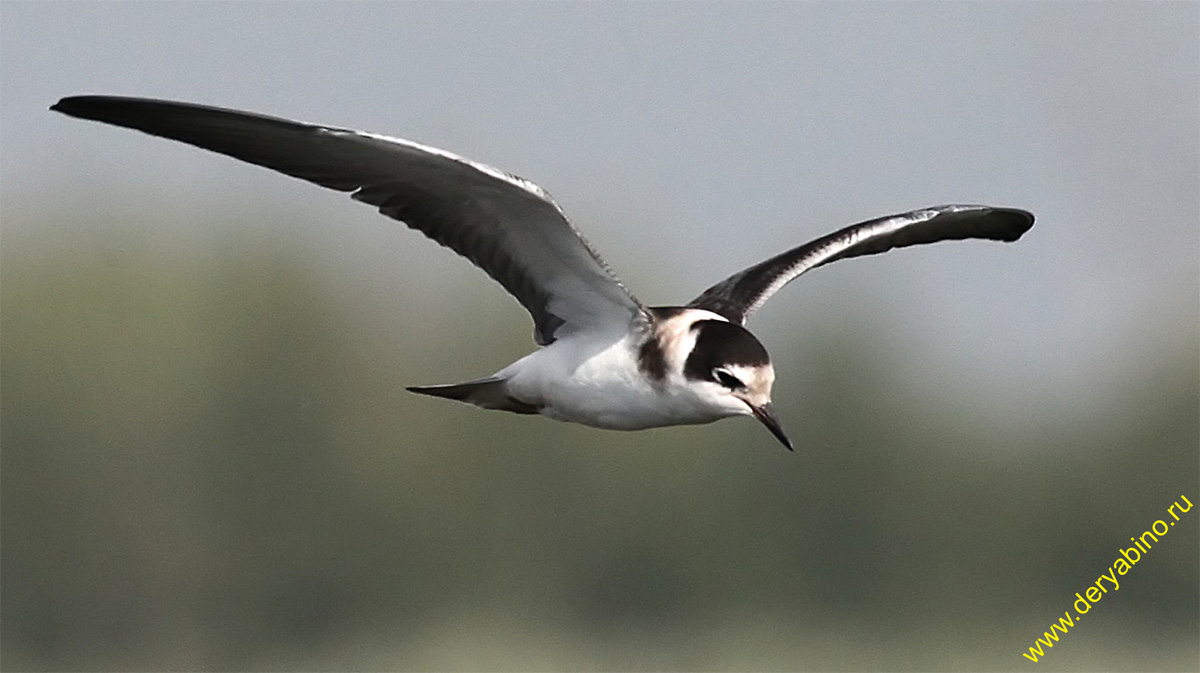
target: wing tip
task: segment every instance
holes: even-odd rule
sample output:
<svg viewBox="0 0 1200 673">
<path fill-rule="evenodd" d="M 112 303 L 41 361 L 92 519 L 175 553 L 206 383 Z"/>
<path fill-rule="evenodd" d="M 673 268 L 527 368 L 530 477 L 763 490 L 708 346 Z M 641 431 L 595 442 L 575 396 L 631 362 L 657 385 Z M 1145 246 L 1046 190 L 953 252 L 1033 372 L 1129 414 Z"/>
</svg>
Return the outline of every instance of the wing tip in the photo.
<svg viewBox="0 0 1200 673">
<path fill-rule="evenodd" d="M 76 95 L 62 98 L 57 102 L 50 106 L 49 110 L 77 118 L 99 121 L 108 121 L 118 114 L 128 114 L 132 107 L 139 104 L 151 104 L 157 102 L 150 99 L 101 95 Z"/>
<path fill-rule="evenodd" d="M 914 211 L 914 213 L 928 212 L 937 215 L 964 215 L 987 219 L 989 231 L 973 237 L 986 238 L 1006 242 L 1016 241 L 1034 226 L 1035 217 L 1031 212 L 1016 208 L 981 205 L 947 205 L 929 208 L 923 211 Z"/>
<path fill-rule="evenodd" d="M 77 112 L 82 108 L 86 107 L 86 99 L 91 98 L 90 96 L 72 96 L 62 98 L 58 101 L 49 107 L 49 110 L 73 116 L 77 116 Z"/>
<path fill-rule="evenodd" d="M 1003 218 L 1007 227 L 1002 233 L 1004 236 L 1001 240 L 1008 242 L 1016 241 L 1023 235 L 1032 228 L 1035 222 L 1035 217 L 1031 212 L 1017 208 L 997 207 L 992 209 L 992 214 Z"/>
</svg>

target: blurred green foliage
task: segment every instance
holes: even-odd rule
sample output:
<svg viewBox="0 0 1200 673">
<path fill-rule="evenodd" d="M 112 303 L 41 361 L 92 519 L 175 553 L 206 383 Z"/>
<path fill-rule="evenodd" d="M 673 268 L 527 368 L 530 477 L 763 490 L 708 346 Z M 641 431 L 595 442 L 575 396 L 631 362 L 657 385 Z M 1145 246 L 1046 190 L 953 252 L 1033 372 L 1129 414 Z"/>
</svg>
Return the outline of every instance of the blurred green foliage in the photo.
<svg viewBox="0 0 1200 673">
<path fill-rule="evenodd" d="M 776 397 L 800 449 L 789 455 L 751 421 L 623 434 L 477 410 L 406 394 L 401 384 L 433 382 L 409 374 L 420 362 L 449 354 L 473 374 L 486 374 L 511 361 L 526 332 L 501 340 L 471 327 L 465 315 L 436 315 L 435 304 L 393 307 L 414 322 L 441 321 L 437 334 L 414 326 L 386 339 L 370 337 L 373 313 L 346 299 L 361 290 L 330 278 L 304 246 L 236 236 L 189 260 L 99 226 L 96 234 L 8 237 L 2 251 L 0 378 L 3 668 L 10 670 L 191 669 L 663 669 L 820 670 L 1016 669 L 1026 648 L 1112 560 L 1125 539 L 1143 530 L 1182 494 L 1200 502 L 1197 353 L 1184 352 L 1156 369 L 1131 356 L 1128 381 L 1102 416 L 1071 417 L 1047 402 L 1003 428 L 926 402 L 893 376 L 882 331 L 862 316 L 841 316 L 813 344 L 771 339 L 783 372 Z M 1198 520 L 1194 511 L 1038 665 L 1045 669 L 1194 670 L 1198 654 Z"/>
</svg>

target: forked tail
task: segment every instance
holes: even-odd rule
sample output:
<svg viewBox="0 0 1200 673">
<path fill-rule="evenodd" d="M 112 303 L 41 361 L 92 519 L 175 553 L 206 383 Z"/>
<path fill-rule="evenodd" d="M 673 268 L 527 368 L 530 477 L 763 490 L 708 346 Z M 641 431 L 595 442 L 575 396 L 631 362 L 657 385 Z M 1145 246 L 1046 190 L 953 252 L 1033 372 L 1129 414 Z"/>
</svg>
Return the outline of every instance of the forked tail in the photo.
<svg viewBox="0 0 1200 673">
<path fill-rule="evenodd" d="M 486 409 L 502 410 L 523 414 L 537 414 L 539 409 L 535 406 L 518 400 L 507 394 L 503 379 L 492 377 L 456 384 L 447 384 L 427 386 L 412 386 L 405 388 L 411 392 L 460 401 Z"/>
</svg>

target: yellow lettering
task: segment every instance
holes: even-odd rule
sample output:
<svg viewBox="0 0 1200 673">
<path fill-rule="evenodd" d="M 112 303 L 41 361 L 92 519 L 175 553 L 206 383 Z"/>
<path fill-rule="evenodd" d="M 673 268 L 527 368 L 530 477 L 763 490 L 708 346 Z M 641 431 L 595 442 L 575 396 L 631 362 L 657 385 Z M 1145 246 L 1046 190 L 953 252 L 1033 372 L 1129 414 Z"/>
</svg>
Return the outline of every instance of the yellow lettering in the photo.
<svg viewBox="0 0 1200 673">
<path fill-rule="evenodd" d="M 1077 601 L 1075 601 L 1074 606 L 1077 612 L 1081 615 L 1087 613 L 1090 609 L 1090 605 L 1086 599 L 1079 593 L 1076 593 Z M 1080 609 L 1079 604 L 1082 602 L 1084 606 L 1083 609 Z"/>
<path fill-rule="evenodd" d="M 1039 656 L 1044 656 L 1044 652 L 1039 644 L 1035 644 L 1035 645 L 1029 648 L 1029 653 L 1027 654 L 1023 653 L 1022 657 L 1023 656 L 1031 660 L 1036 663 Z"/>
<path fill-rule="evenodd" d="M 1133 548 L 1128 548 L 1121 552 L 1130 566 L 1135 565 L 1140 559 L 1141 554 L 1137 550 Z M 1132 552 L 1135 558 L 1130 558 L 1128 552 Z"/>
<path fill-rule="evenodd" d="M 1154 545 L 1150 543 L 1158 543 L 1160 537 L 1166 534 L 1175 523 L 1168 524 L 1165 520 L 1156 520 L 1149 529 L 1139 536 L 1128 538 L 1134 543 L 1134 547 L 1119 549 L 1120 557 L 1114 560 L 1107 573 L 1101 573 L 1092 586 L 1088 586 L 1083 592 L 1076 592 L 1073 607 L 1078 615 L 1086 614 L 1109 591 L 1103 580 L 1111 583 L 1114 591 L 1121 589 L 1117 577 L 1126 575 Z M 1036 663 L 1044 656 L 1045 648 L 1052 648 L 1054 643 L 1060 642 L 1059 633 L 1066 635 L 1075 624 L 1070 611 L 1064 611 L 1064 616 L 1038 639 L 1022 656 Z M 1192 508 L 1192 502 L 1185 496 L 1181 495 L 1180 499 L 1187 504 L 1186 508 L 1177 501 L 1167 509 L 1174 521 L 1180 521 L 1179 513 L 1188 513 Z"/>
<path fill-rule="evenodd" d="M 1116 574 L 1111 566 L 1109 575 L 1102 574 L 1096 583 L 1104 590 L 1104 586 L 1100 584 L 1100 579 L 1106 579 L 1114 584 L 1114 590 L 1119 590 L 1119 584 L 1116 579 Z"/>
</svg>

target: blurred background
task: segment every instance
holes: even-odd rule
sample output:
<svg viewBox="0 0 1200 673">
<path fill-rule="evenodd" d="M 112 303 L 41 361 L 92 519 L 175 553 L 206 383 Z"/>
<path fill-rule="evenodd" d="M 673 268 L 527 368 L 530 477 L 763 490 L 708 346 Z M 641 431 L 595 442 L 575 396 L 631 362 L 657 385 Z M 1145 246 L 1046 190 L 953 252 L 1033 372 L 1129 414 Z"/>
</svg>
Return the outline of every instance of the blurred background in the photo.
<svg viewBox="0 0 1200 673">
<path fill-rule="evenodd" d="M 1194 3 L 798 3 L 794 4 L 4 3 L 0 7 L 0 366 L 2 667 L 8 670 L 629 670 L 1196 670 L 1198 663 L 1198 513 L 1189 513 L 1036 665 L 1020 656 L 1181 494 L 1200 502 L 1200 167 L 1200 6 Z M 529 316 L 494 283 L 456 256 L 345 196 L 176 143 L 47 112 L 59 97 L 87 92 L 173 98 L 381 132 L 448 149 L 535 180 L 550 192 L 646 304 L 680 304 L 731 272 L 856 220 L 951 201 L 1024 207 L 1038 224 L 1017 244 L 949 243 L 839 263 L 804 277 L 777 296 L 751 324 L 777 362 L 776 405 L 799 450 L 788 454 L 753 419 L 623 434 L 474 409 L 405 393 L 402 386 L 458 381 L 489 374 L 532 349 Z"/>
</svg>

